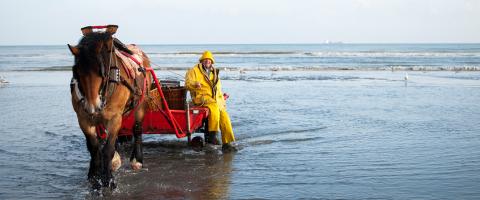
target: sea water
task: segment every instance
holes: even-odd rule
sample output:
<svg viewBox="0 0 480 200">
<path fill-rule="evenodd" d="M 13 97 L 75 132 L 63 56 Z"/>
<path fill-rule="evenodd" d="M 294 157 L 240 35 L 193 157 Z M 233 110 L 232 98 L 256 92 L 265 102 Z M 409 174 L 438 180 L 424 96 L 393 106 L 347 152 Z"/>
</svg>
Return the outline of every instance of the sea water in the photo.
<svg viewBox="0 0 480 200">
<path fill-rule="evenodd" d="M 379 45 L 337 45 L 173 45 L 165 46 L 145 45 L 141 46 L 157 66 L 156 74 L 163 79 L 182 79 L 186 68 L 194 65 L 203 49 L 213 50 L 222 79 L 224 92 L 229 92 L 228 107 L 240 151 L 234 154 L 224 154 L 216 150 L 197 152 L 187 147 L 185 139 L 178 139 L 173 136 L 145 135 L 145 169 L 135 172 L 128 167 L 129 145 L 122 145 L 119 150 L 125 163 L 115 174 L 118 188 L 111 192 L 91 191 L 87 179 L 89 157 L 84 137 L 78 126 L 76 116 L 71 106 L 69 86 L 73 59 L 65 46 L 30 46 L 0 47 L 0 75 L 10 83 L 0 85 L 0 199 L 95 199 L 99 198 L 114 199 L 122 198 L 151 199 L 326 199 L 479 199 L 480 193 L 480 72 L 474 70 L 480 66 L 480 44 L 453 44 L 415 45 L 411 44 Z"/>
<path fill-rule="evenodd" d="M 203 51 L 208 50 L 213 51 L 222 68 L 237 70 L 293 70 L 352 69 L 389 70 L 393 69 L 410 70 L 479 70 L 480 56 L 480 44 L 271 44 L 243 45 L 235 44 L 229 45 L 140 45 L 150 58 L 155 68 L 172 69 L 184 69 L 190 67 L 200 56 Z M 72 57 L 66 45 L 62 46 L 0 46 L 0 71 L 7 70 L 33 70 L 37 69 L 50 70 L 69 69 L 72 64 Z"/>
</svg>

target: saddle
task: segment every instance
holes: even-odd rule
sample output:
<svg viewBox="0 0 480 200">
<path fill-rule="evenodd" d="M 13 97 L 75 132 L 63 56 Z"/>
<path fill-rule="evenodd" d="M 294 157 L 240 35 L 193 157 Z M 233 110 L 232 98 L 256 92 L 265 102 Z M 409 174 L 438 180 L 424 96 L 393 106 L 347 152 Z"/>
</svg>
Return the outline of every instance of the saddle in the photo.
<svg viewBox="0 0 480 200">
<path fill-rule="evenodd" d="M 121 49 L 115 48 L 115 54 L 121 61 L 123 63 L 124 69 L 127 73 L 128 77 L 132 79 L 135 79 L 136 77 L 141 75 L 143 69 L 139 69 L 142 68 L 143 58 L 144 54 L 143 51 L 133 44 L 129 44 L 131 45 L 126 45 L 126 47 L 130 52 L 119 50 Z"/>
</svg>

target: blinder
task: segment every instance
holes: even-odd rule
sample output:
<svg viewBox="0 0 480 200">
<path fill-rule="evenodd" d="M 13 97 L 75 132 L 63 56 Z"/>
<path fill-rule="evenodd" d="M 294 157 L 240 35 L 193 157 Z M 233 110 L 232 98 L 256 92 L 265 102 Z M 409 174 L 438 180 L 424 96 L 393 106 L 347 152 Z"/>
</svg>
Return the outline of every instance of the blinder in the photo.
<svg viewBox="0 0 480 200">
<path fill-rule="evenodd" d="M 100 66 L 99 73 L 102 77 L 103 78 L 107 77 L 106 76 L 106 71 L 104 62 L 103 55 L 98 55 L 97 58 L 98 62 Z"/>
</svg>

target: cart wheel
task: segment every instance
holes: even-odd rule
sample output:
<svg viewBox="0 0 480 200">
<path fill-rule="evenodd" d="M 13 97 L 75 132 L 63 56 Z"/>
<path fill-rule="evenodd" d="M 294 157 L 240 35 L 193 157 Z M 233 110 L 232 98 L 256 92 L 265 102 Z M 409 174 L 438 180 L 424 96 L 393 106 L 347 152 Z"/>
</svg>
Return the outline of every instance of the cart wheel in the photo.
<svg viewBox="0 0 480 200">
<path fill-rule="evenodd" d="M 204 142 L 203 138 L 199 136 L 196 136 L 192 139 L 190 144 L 193 149 L 193 150 L 198 151 L 200 151 L 204 146 Z"/>
</svg>

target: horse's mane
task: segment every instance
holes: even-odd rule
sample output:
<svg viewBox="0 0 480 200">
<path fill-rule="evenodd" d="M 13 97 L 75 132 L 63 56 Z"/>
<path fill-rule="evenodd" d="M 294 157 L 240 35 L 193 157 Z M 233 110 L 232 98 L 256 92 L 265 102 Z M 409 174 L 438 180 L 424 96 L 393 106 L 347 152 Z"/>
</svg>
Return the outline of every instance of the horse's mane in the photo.
<svg viewBox="0 0 480 200">
<path fill-rule="evenodd" d="M 82 37 L 79 42 L 77 46 L 80 50 L 80 54 L 75 58 L 75 64 L 73 68 L 83 66 L 78 69 L 84 72 L 91 70 L 98 70 L 96 69 L 90 69 L 99 64 L 98 55 L 97 56 L 98 50 L 98 45 L 111 38 L 111 34 L 104 32 L 92 32 Z"/>
<path fill-rule="evenodd" d="M 105 32 L 92 32 L 82 37 L 77 46 L 80 51 L 80 55 L 75 60 L 75 66 L 78 66 L 80 63 L 84 66 L 80 70 L 84 71 L 88 71 L 94 64 L 99 62 L 97 54 L 98 52 L 98 45 L 103 42 L 107 40 L 112 38 L 111 33 Z M 113 38 L 113 43 L 114 47 L 118 49 L 126 52 L 130 54 L 133 54 L 123 43 L 116 38 Z"/>
<path fill-rule="evenodd" d="M 82 50 L 86 50 L 90 52 L 95 51 L 95 49 L 98 43 L 101 42 L 102 42 L 112 37 L 110 33 L 102 32 L 93 32 L 84 36 L 79 42 L 78 47 Z"/>
</svg>

